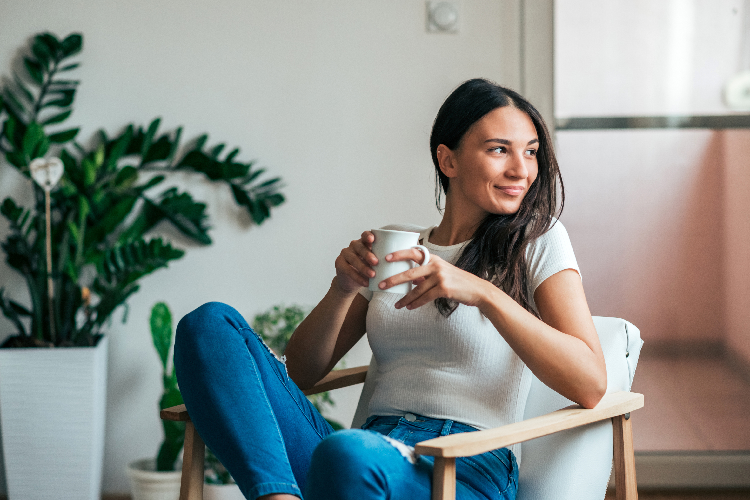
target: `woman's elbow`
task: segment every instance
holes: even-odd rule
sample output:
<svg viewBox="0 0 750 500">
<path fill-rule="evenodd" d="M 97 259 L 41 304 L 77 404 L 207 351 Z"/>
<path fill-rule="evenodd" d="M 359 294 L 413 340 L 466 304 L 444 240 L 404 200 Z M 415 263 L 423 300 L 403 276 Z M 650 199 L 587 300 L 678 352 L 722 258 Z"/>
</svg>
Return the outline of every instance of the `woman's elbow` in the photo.
<svg viewBox="0 0 750 500">
<path fill-rule="evenodd" d="M 588 388 L 582 396 L 579 404 L 585 408 L 590 409 L 594 408 L 601 400 L 605 394 L 607 389 L 607 384 L 606 369 L 603 374 L 592 381 Z"/>
</svg>

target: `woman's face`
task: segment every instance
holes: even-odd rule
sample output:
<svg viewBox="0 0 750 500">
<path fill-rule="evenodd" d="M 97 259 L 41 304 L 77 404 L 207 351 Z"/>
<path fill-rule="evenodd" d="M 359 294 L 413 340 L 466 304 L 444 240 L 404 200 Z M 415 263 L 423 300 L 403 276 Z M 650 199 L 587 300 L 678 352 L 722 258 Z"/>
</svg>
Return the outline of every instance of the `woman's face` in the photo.
<svg viewBox="0 0 750 500">
<path fill-rule="evenodd" d="M 471 126 L 455 150 L 450 150 L 444 145 L 438 146 L 438 156 L 441 169 L 450 179 L 446 201 L 462 211 L 476 211 L 477 218 L 483 218 L 486 213 L 501 214 L 517 213 L 525 196 L 538 174 L 537 153 L 539 142 L 533 122 L 526 113 L 509 105 L 492 111 Z"/>
</svg>

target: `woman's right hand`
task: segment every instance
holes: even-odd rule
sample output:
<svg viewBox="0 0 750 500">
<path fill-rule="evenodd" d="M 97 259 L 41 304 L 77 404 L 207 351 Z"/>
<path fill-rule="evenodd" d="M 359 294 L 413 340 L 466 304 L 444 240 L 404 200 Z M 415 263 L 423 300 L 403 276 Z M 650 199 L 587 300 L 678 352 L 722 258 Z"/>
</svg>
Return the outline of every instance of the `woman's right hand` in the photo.
<svg viewBox="0 0 750 500">
<path fill-rule="evenodd" d="M 370 231 L 364 231 L 359 239 L 351 241 L 350 245 L 342 250 L 340 254 L 336 259 L 335 264 L 336 272 L 337 276 L 336 283 L 340 291 L 349 294 L 356 293 L 362 286 L 367 287 L 369 284 L 369 278 L 376 276 L 372 266 L 376 265 L 378 261 L 377 257 L 372 253 L 372 245 L 375 239 L 374 234 Z"/>
</svg>

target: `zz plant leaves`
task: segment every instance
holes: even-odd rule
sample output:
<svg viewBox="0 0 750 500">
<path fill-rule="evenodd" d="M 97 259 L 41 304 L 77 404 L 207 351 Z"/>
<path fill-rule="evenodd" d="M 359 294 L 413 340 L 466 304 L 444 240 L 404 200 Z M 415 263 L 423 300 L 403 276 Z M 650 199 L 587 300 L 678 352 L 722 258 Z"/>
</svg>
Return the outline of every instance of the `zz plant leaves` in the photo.
<svg viewBox="0 0 750 500">
<path fill-rule="evenodd" d="M 35 191 L 32 207 L 22 207 L 9 197 L 0 204 L 0 212 L 11 224 L 1 246 L 9 265 L 26 279 L 29 309 L 10 299 L 7 290 L 0 294 L 0 310 L 16 326 L 17 333 L 7 345 L 93 345 L 115 310 L 139 289 L 141 279 L 184 255 L 184 251 L 149 233 L 160 223 L 167 223 L 195 244 L 211 244 L 210 226 L 205 204 L 186 190 L 159 187 L 165 179 L 178 172 L 204 178 L 227 190 L 255 224 L 262 224 L 271 216 L 271 209 L 285 202 L 280 178 L 263 179 L 264 170 L 240 159 L 240 149 L 235 147 L 222 158 L 225 144 L 210 145 L 207 133 L 183 145 L 181 128 L 171 131 L 161 131 L 161 118 L 155 118 L 146 125 L 128 124 L 114 135 L 101 130 L 83 144 L 76 142 L 80 128 L 64 125 L 73 115 L 79 81 L 69 76 L 80 64 L 76 59 L 83 49 L 83 36 L 74 32 L 62 40 L 50 33 L 38 33 L 22 55 L 23 66 L 1 85 L 0 92 L 0 158 L 6 161 L 0 168 L 13 168 L 26 177 Z M 52 225 L 51 230 L 54 292 L 53 313 L 57 336 L 53 339 L 49 328 L 43 191 L 30 180 L 29 162 L 50 153 L 61 158 L 66 170 L 57 188 L 51 194 Z"/>
</svg>

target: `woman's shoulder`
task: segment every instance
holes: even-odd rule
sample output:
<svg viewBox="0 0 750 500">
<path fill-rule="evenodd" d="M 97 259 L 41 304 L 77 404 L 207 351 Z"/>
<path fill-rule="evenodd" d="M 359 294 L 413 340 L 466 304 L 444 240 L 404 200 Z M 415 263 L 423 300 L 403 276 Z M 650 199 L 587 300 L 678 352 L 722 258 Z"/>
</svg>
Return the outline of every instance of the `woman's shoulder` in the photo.
<svg viewBox="0 0 750 500">
<path fill-rule="evenodd" d="M 561 221 L 553 218 L 552 225 L 549 230 L 531 242 L 526 250 L 526 256 L 531 287 L 532 291 L 545 279 L 555 273 L 565 269 L 575 269 L 580 275 L 580 271 L 567 230 Z"/>
<path fill-rule="evenodd" d="M 542 248 L 547 246 L 561 244 L 570 245 L 570 239 L 567 231 L 562 222 L 558 219 L 553 217 L 550 228 L 544 233 L 530 243 L 530 247 L 535 247 Z"/>
</svg>

